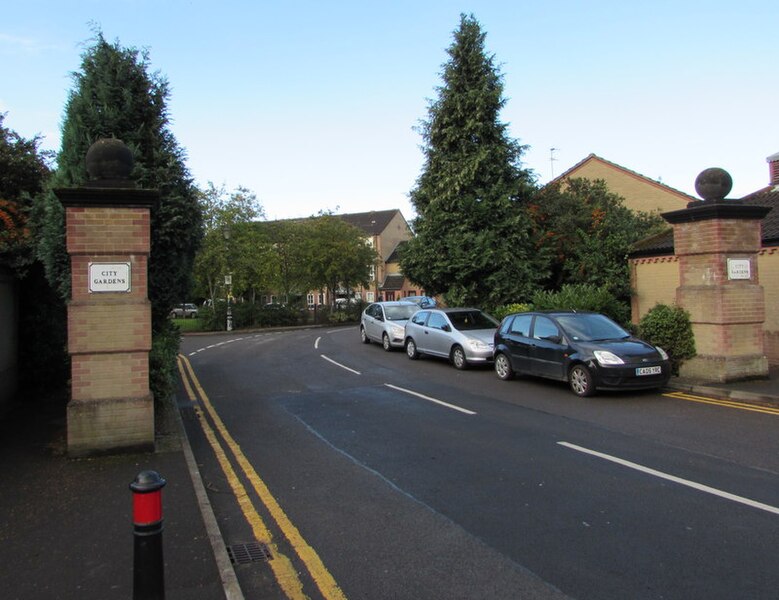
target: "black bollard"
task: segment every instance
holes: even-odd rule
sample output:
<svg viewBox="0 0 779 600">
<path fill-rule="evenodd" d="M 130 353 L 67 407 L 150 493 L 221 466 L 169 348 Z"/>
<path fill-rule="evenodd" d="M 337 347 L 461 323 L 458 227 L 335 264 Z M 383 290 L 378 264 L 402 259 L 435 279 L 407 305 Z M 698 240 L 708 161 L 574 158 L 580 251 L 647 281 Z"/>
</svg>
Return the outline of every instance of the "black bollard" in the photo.
<svg viewBox="0 0 779 600">
<path fill-rule="evenodd" d="M 133 600 L 165 600 L 162 533 L 163 527 L 161 488 L 165 486 L 166 480 L 154 471 L 143 471 L 137 475 L 135 479 L 129 486 L 133 493 L 134 562 L 133 573 Z"/>
</svg>

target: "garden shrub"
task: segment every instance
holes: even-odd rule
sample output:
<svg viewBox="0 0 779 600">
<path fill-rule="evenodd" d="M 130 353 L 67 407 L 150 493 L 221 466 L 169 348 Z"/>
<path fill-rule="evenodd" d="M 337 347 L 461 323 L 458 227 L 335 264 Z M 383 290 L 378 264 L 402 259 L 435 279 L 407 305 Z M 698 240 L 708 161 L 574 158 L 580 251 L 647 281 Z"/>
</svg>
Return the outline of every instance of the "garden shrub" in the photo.
<svg viewBox="0 0 779 600">
<path fill-rule="evenodd" d="M 622 325 L 627 326 L 630 321 L 630 307 L 613 295 L 607 288 L 584 284 L 566 284 L 561 287 L 559 291 L 540 291 L 535 293 L 531 300 L 535 310 L 563 310 L 590 311 L 604 314 Z"/>
<path fill-rule="evenodd" d="M 170 320 L 164 329 L 155 333 L 152 340 L 152 346 L 149 356 L 149 386 L 156 402 L 165 401 L 172 397 L 175 389 L 177 374 L 177 357 L 179 350 L 180 334 L 178 329 Z"/>
<path fill-rule="evenodd" d="M 337 307 L 333 310 L 331 310 L 328 316 L 328 322 L 337 323 L 359 322 L 361 317 L 362 312 L 366 305 L 362 301 L 355 303 L 350 303 L 346 305 Z"/>
<path fill-rule="evenodd" d="M 673 374 L 678 375 L 680 366 L 685 360 L 693 357 L 696 353 L 695 342 L 689 314 L 683 307 L 657 304 L 644 315 L 639 324 L 639 334 L 641 338 L 654 345 L 662 347 L 669 354 Z"/>
<path fill-rule="evenodd" d="M 522 312 L 527 312 L 533 310 L 533 305 L 526 303 L 513 303 L 496 307 L 495 309 L 490 312 L 491 315 L 500 321 L 502 321 L 507 315 Z"/>
<path fill-rule="evenodd" d="M 198 316 L 201 322 L 201 326 L 204 331 L 218 331 L 226 329 L 226 307 L 224 302 L 220 302 L 216 307 L 208 306 L 204 306 L 199 309 Z"/>
</svg>

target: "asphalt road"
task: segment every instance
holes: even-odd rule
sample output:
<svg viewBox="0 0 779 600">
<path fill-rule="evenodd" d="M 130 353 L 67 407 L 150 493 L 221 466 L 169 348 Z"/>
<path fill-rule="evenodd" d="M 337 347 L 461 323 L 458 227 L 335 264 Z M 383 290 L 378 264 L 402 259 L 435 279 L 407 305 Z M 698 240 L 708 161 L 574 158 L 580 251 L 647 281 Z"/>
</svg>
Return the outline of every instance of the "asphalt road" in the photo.
<svg viewBox="0 0 779 600">
<path fill-rule="evenodd" d="M 235 566 L 247 599 L 289 597 L 379 599 L 532 598 L 651 599 L 779 598 L 779 411 L 762 413 L 673 398 L 657 392 L 601 394 L 588 400 L 575 397 L 563 384 L 525 378 L 502 383 L 488 367 L 460 372 L 439 359 L 410 360 L 401 352 L 385 353 L 378 344 L 361 345 L 356 327 L 186 337 L 181 346 L 187 386 L 178 393 L 187 429 L 227 546 L 234 548 L 260 540 L 271 558 Z"/>
</svg>

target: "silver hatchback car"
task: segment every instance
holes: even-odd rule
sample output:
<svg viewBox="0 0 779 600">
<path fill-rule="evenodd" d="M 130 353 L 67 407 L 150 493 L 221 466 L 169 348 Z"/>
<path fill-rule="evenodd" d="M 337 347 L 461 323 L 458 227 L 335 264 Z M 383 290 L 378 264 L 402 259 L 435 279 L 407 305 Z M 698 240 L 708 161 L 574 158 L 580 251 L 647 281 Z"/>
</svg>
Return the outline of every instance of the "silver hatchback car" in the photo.
<svg viewBox="0 0 779 600">
<path fill-rule="evenodd" d="M 485 363 L 493 361 L 494 335 L 499 323 L 491 316 L 476 308 L 445 308 L 441 309 L 423 309 L 416 313 L 405 326 L 405 341 L 406 353 L 410 359 L 417 359 L 421 354 L 425 354 L 448 358 L 457 369 L 465 369 L 470 364 Z"/>
<path fill-rule="evenodd" d="M 360 333 L 361 341 L 367 344 L 373 341 L 381 344 L 385 351 L 389 351 L 394 348 L 402 348 L 404 344 L 404 330 L 407 320 L 420 309 L 419 305 L 410 302 L 400 301 L 385 301 L 373 303 L 366 307 L 362 314 L 360 326 Z"/>
</svg>

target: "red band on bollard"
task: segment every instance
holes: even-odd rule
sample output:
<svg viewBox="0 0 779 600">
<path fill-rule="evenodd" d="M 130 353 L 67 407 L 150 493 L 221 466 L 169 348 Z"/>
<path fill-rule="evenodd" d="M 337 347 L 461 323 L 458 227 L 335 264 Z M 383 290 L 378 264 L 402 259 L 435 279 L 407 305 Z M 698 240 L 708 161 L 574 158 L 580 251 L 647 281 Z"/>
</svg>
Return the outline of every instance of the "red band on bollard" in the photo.
<svg viewBox="0 0 779 600">
<path fill-rule="evenodd" d="M 162 520 L 162 505 L 161 492 L 160 490 L 148 493 L 133 493 L 133 522 L 137 525 L 144 525 L 156 523 Z"/>
</svg>

